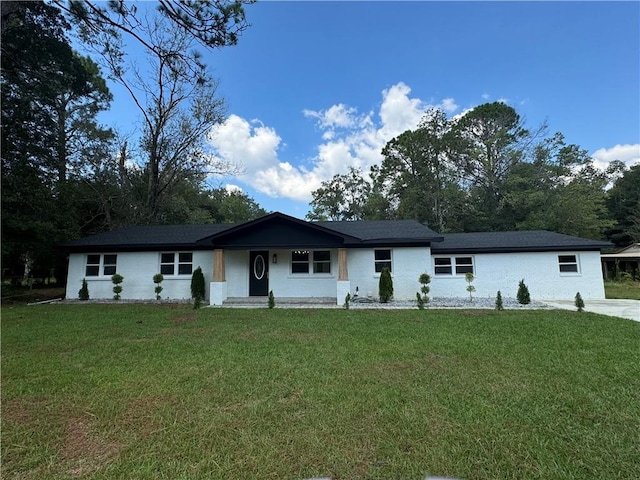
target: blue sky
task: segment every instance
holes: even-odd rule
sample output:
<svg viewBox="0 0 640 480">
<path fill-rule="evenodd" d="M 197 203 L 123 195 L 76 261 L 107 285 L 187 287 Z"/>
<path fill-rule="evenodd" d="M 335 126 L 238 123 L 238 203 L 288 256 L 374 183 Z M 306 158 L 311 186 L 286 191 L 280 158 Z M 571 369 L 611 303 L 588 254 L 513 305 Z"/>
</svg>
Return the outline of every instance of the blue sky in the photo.
<svg viewBox="0 0 640 480">
<path fill-rule="evenodd" d="M 220 82 L 219 93 L 226 99 L 228 120 L 213 131 L 212 147 L 216 157 L 242 163 L 246 172 L 241 177 L 214 179 L 214 184 L 237 186 L 255 199 L 263 208 L 303 218 L 308 211 L 311 192 L 337 173 L 345 173 L 351 164 L 367 171 L 372 164 L 381 162 L 380 150 L 387 141 L 406 130 L 414 128 L 427 107 L 439 106 L 453 116 L 479 104 L 500 100 L 514 107 L 532 129 L 547 120 L 550 133 L 561 131 L 568 142 L 580 145 L 601 165 L 617 158 L 630 165 L 640 160 L 640 2 L 276 2 L 267 0 L 245 7 L 251 27 L 241 36 L 237 46 L 205 53 L 204 59 Z"/>
</svg>

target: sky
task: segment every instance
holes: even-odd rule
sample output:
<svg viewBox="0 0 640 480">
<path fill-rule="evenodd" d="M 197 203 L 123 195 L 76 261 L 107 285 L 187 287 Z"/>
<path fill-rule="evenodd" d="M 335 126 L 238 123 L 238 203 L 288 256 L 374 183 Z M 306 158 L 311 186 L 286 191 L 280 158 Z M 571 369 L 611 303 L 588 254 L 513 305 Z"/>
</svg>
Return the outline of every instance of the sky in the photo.
<svg viewBox="0 0 640 480">
<path fill-rule="evenodd" d="M 211 185 L 242 189 L 264 209 L 303 218 L 310 211 L 311 192 L 335 175 L 346 173 L 350 165 L 366 170 L 382 161 L 381 151 L 386 142 L 408 129 L 414 129 L 428 107 L 440 107 L 452 117 L 486 102 L 502 101 L 516 109 L 530 129 L 547 121 L 550 133 L 563 132 L 566 141 L 586 149 L 600 167 L 617 158 L 630 166 L 640 161 L 640 2 L 477 2 L 359 1 L 325 2 L 265 0 L 245 7 L 250 27 L 242 34 L 237 45 L 205 53 L 203 59 L 219 82 L 218 92 L 227 102 L 227 120 L 210 131 L 209 141 L 214 157 L 241 164 L 244 172 L 238 176 L 211 179 Z"/>
</svg>

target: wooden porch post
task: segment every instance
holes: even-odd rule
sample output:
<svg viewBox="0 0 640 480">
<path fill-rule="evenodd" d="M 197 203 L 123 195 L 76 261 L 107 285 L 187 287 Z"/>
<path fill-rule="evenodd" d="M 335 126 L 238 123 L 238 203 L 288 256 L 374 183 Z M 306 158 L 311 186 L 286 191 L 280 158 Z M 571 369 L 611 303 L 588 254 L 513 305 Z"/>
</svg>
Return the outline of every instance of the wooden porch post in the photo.
<svg viewBox="0 0 640 480">
<path fill-rule="evenodd" d="M 213 253 L 214 253 L 214 263 L 213 278 L 213 282 L 226 282 L 225 275 L 225 269 L 224 250 L 220 249 L 215 249 Z"/>
<path fill-rule="evenodd" d="M 338 281 L 348 281 L 349 279 L 348 271 L 347 254 L 347 250 L 344 248 L 340 248 L 338 251 Z"/>
</svg>

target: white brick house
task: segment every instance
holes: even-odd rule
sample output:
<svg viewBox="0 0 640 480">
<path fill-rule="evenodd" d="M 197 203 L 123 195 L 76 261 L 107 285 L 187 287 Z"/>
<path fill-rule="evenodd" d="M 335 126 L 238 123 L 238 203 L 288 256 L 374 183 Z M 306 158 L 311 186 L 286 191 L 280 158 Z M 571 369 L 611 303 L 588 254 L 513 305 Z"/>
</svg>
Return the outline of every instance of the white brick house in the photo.
<svg viewBox="0 0 640 480">
<path fill-rule="evenodd" d="M 66 298 L 77 298 L 83 279 L 87 280 L 92 299 L 112 298 L 111 275 L 117 272 L 124 277 L 122 299 L 155 299 L 153 277 L 157 272 L 164 275 L 162 298 L 189 299 L 192 271 L 201 266 L 207 282 L 207 295 L 211 305 L 221 305 L 228 299 L 263 297 L 271 290 L 278 298 L 329 298 L 341 305 L 347 293 L 377 297 L 380 272 L 384 266 L 391 268 L 394 285 L 394 299 L 413 300 L 420 287 L 418 277 L 424 272 L 432 276 L 431 297 L 465 297 L 465 272 L 473 272 L 477 296 L 494 296 L 499 289 L 505 297 L 515 297 L 519 280 L 524 279 L 534 299 L 572 299 L 578 290 L 585 299 L 605 298 L 600 263 L 600 249 L 610 245 L 606 243 L 544 231 L 440 234 L 415 221 L 306 222 L 280 213 L 275 213 L 241 224 L 226 224 L 128 227 L 70 242 L 63 246 L 70 251 Z"/>
</svg>

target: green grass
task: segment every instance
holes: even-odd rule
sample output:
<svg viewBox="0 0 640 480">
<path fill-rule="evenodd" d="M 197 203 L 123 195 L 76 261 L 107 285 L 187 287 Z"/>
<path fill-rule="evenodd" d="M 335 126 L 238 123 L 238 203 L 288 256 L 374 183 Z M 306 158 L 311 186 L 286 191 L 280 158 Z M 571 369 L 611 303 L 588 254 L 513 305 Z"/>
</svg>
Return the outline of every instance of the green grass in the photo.
<svg viewBox="0 0 640 480">
<path fill-rule="evenodd" d="M 605 296 L 609 299 L 631 299 L 640 300 L 640 282 L 628 281 L 621 282 L 617 281 L 604 281 L 605 291 Z"/>
<path fill-rule="evenodd" d="M 422 479 L 426 474 L 471 479 L 640 478 L 640 323 L 572 311 L 424 311 L 191 309 L 187 306 L 93 305 L 4 306 L 2 313 L 2 479 L 94 478 L 99 479 L 299 479 L 324 476 L 342 479 Z"/>
</svg>

